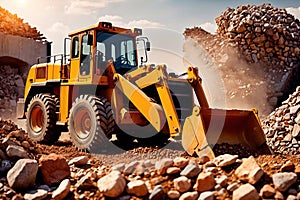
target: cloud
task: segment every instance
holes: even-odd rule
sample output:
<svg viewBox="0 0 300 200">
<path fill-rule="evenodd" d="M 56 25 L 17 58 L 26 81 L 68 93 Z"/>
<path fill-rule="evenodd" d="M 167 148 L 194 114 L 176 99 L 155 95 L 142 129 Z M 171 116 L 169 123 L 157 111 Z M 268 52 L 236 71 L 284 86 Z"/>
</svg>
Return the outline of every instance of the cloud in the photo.
<svg viewBox="0 0 300 200">
<path fill-rule="evenodd" d="M 120 16 L 114 15 L 107 15 L 99 17 L 98 21 L 103 21 L 110 22 L 115 25 L 121 26 L 124 25 L 123 20 L 124 19 Z"/>
<path fill-rule="evenodd" d="M 121 16 L 115 15 L 107 15 L 99 17 L 99 21 L 105 21 L 110 22 L 114 25 L 117 26 L 130 28 L 134 27 L 141 28 L 156 28 L 163 27 L 165 26 L 157 22 L 153 22 L 145 19 L 136 20 L 128 21 L 130 22 L 125 22 Z"/>
<path fill-rule="evenodd" d="M 70 28 L 66 25 L 61 22 L 54 22 L 56 23 L 52 24 L 53 25 L 49 27 L 48 30 L 50 32 L 52 32 L 57 33 L 55 32 L 64 33 L 68 33 L 70 30 Z"/>
<path fill-rule="evenodd" d="M 288 10 L 286 11 L 292 14 L 297 18 L 300 19 L 300 7 L 296 8 L 290 7 L 285 9 Z"/>
<path fill-rule="evenodd" d="M 216 33 L 217 27 L 218 26 L 214 23 L 215 24 L 208 22 L 201 24 L 200 27 L 209 32 L 213 34 Z"/>
<path fill-rule="evenodd" d="M 165 26 L 157 22 L 153 22 L 143 19 L 141 20 L 135 20 L 131 21 L 128 23 L 129 27 L 137 27 L 142 28 L 147 27 L 147 28 L 151 27 L 152 28 L 157 28 Z"/>
<path fill-rule="evenodd" d="M 49 41 L 53 42 L 52 47 L 53 52 L 52 50 L 53 55 L 60 54 L 64 51 L 62 44 L 63 44 L 64 38 L 66 38 L 71 29 L 70 28 L 70 27 L 66 25 L 61 22 L 54 22 L 47 30 L 47 35 L 48 41 Z M 67 47 L 67 52 L 69 52 L 68 49 Z"/>
<path fill-rule="evenodd" d="M 65 6 L 64 9 L 65 13 L 68 14 L 75 14 L 86 15 L 90 15 L 91 13 L 95 13 L 96 9 L 107 7 L 109 4 L 114 3 L 121 2 L 125 0 L 76 0 L 71 2 L 70 3 L 70 4 Z"/>
</svg>

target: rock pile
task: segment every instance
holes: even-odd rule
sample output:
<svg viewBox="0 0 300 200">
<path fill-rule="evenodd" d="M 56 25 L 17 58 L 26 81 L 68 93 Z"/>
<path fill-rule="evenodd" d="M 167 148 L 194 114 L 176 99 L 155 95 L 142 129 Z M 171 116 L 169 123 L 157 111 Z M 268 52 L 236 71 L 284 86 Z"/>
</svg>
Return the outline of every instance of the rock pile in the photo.
<svg viewBox="0 0 300 200">
<path fill-rule="evenodd" d="M 222 38 L 217 35 L 213 35 L 198 27 L 194 28 L 185 30 L 186 41 L 184 50 L 186 59 L 193 59 L 195 56 L 201 62 L 209 57 L 211 60 L 206 70 L 206 65 L 198 66 L 201 72 L 212 69 L 216 71 L 215 73 L 219 73 L 223 82 L 226 96 L 226 107 L 231 108 L 248 109 L 253 107 L 258 108 L 260 114 L 268 115 L 277 104 L 277 96 L 283 94 L 275 92 L 274 84 L 277 82 L 272 80 L 275 77 L 280 75 L 270 76 L 270 74 L 264 72 L 264 68 L 255 64 L 250 64 L 237 56 L 239 51 L 238 49 L 232 46 L 232 44 L 227 41 L 223 41 Z M 200 45 L 197 47 L 192 47 L 196 45 Z M 197 66 L 197 59 L 195 63 Z"/>
<path fill-rule="evenodd" d="M 0 198 L 17 199 L 102 199 L 106 198 L 119 199 L 222 199 L 294 199 L 300 198 L 299 178 L 300 170 L 299 159 L 294 157 L 284 158 L 273 156 L 264 156 L 256 158 L 252 156 L 240 160 L 237 155 L 223 154 L 210 161 L 205 157 L 199 158 L 183 157 L 141 160 L 137 160 L 126 163 L 115 163 L 112 167 L 105 165 L 93 156 L 86 154 L 75 157 L 65 157 L 61 150 L 54 153 L 45 152 L 45 147 L 31 141 L 23 130 L 19 130 L 13 123 L 0 120 L 0 157 L 1 161 L 0 174 L 1 178 L 0 191 Z M 57 149 L 53 145 L 50 149 Z"/>
<path fill-rule="evenodd" d="M 260 6 L 254 6 L 246 5 L 240 6 L 235 9 L 227 8 L 216 20 L 218 27 L 217 33 L 224 39 L 236 44 L 240 50 L 240 53 L 245 57 L 248 62 L 253 62 L 255 63 L 261 61 L 271 66 L 293 67 L 295 63 L 299 63 L 300 47 L 300 21 L 292 15 L 288 13 L 285 9 L 275 8 L 268 4 L 264 4 Z"/>
<path fill-rule="evenodd" d="M 45 38 L 42 33 L 41 33 L 34 27 L 32 28 L 28 23 L 24 23 L 23 20 L 24 19 L 19 18 L 16 14 L 12 14 L 4 8 L 0 7 L 0 32 L 6 33 L 11 35 L 15 35 L 23 37 L 30 38 L 36 40 L 44 40 Z"/>
<path fill-rule="evenodd" d="M 298 87 L 294 93 L 290 95 L 288 99 L 283 102 L 281 106 L 275 109 L 263 122 L 263 127 L 265 131 L 267 139 L 268 144 L 275 152 L 285 154 L 300 154 L 300 94 L 300 87 Z"/>
<path fill-rule="evenodd" d="M 24 96 L 24 77 L 19 73 L 18 68 L 14 68 L 8 65 L 4 65 L 6 66 L 0 66 L 0 116 L 3 118 L 13 117 L 15 110 L 18 98 Z"/>
<path fill-rule="evenodd" d="M 288 95 L 295 85 L 299 83 L 300 59 L 300 21 L 290 14 L 284 9 L 275 8 L 268 4 L 264 4 L 260 6 L 252 6 L 248 5 L 240 6 L 235 9 L 229 8 L 224 11 L 216 20 L 218 27 L 217 33 L 213 35 L 199 27 L 191 28 L 187 28 L 184 33 L 185 37 L 193 39 L 206 50 L 212 59 L 221 75 L 225 86 L 228 105 L 230 107 L 237 105 L 241 107 L 256 107 L 265 114 L 269 114 L 278 104 L 282 99 L 284 95 Z M 250 103 L 256 101 L 255 105 Z M 254 100 L 261 96 L 261 99 Z"/>
</svg>

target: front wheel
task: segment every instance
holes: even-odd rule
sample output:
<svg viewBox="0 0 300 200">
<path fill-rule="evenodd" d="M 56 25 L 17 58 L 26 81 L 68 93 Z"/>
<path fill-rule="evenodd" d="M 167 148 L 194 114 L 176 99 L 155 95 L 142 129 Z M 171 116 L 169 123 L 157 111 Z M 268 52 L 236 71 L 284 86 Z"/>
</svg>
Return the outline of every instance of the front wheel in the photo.
<svg viewBox="0 0 300 200">
<path fill-rule="evenodd" d="M 81 95 L 75 99 L 75 100 L 70 111 L 69 122 L 68 121 L 70 135 L 73 143 L 77 148 L 84 150 L 88 150 L 89 152 L 96 153 L 101 149 L 103 149 L 103 145 L 108 143 L 108 139 L 110 138 L 113 131 L 115 127 L 115 123 L 110 103 L 103 97 L 97 97 L 89 95 Z"/>
</svg>

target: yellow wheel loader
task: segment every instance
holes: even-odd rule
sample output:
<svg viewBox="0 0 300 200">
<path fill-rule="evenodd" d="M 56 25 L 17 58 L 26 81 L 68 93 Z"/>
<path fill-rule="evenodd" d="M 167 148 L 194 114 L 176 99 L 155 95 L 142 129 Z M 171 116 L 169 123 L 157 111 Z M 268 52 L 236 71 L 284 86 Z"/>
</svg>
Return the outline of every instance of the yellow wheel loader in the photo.
<svg viewBox="0 0 300 200">
<path fill-rule="evenodd" d="M 38 63 L 30 68 L 26 84 L 24 98 L 19 100 L 17 107 L 18 118 L 26 118 L 28 135 L 34 140 L 51 144 L 59 138 L 61 131 L 67 130 L 70 134 L 73 144 L 80 149 L 93 151 L 100 147 L 106 139 L 110 139 L 113 133 L 121 141 L 127 138 L 148 141 L 165 141 L 168 137 L 182 136 L 182 145 L 189 154 L 207 155 L 211 158 L 215 157 L 210 147 L 217 143 L 241 144 L 252 149 L 264 148 L 265 152 L 269 152 L 257 114 L 255 110 L 225 110 L 209 108 L 201 83 L 197 68 L 189 67 L 186 74 L 186 78 L 167 72 L 166 65 L 146 65 L 147 59 L 141 58 L 139 63 L 137 46 L 139 42 L 143 45 L 146 56 L 151 47 L 147 37 L 142 37 L 142 30 L 135 28 L 131 30 L 113 26 L 108 22 L 100 22 L 95 25 L 73 32 L 69 34 L 70 46 L 70 55 L 63 54 L 50 57 L 51 62 L 41 63 L 39 58 Z M 195 105 L 194 96 L 198 99 L 199 105 Z"/>
</svg>

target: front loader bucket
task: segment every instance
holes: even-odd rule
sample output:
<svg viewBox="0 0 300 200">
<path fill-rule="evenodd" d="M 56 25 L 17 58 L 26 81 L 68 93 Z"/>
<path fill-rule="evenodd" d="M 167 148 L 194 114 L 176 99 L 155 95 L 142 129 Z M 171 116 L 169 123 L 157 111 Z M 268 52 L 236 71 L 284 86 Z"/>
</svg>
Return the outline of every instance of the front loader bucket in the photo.
<svg viewBox="0 0 300 200">
<path fill-rule="evenodd" d="M 259 120 L 255 111 L 253 110 L 228 110 L 194 107 L 192 115 L 186 118 L 182 132 L 182 144 L 188 154 L 193 155 L 195 152 L 199 156 L 207 155 L 211 159 L 215 158 L 212 149 L 213 145 L 217 143 L 240 144 L 251 149 L 262 151 L 265 153 L 272 153 L 266 144 L 266 139 Z"/>
</svg>

